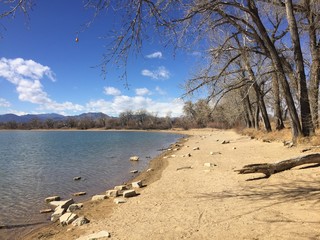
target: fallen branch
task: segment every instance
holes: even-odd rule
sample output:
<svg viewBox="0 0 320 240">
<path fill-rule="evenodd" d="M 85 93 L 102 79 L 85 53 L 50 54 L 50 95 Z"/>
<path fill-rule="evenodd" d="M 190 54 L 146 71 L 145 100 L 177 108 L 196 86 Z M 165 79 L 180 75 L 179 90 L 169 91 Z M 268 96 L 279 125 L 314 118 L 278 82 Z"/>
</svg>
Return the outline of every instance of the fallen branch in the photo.
<svg viewBox="0 0 320 240">
<path fill-rule="evenodd" d="M 178 170 L 187 169 L 192 169 L 192 167 L 190 166 L 184 166 L 186 167 L 181 167 L 176 169 L 178 172 Z"/>
<path fill-rule="evenodd" d="M 294 168 L 294 167 L 306 164 L 310 164 L 315 163 L 320 164 L 320 154 L 318 153 L 314 153 L 316 154 L 312 154 L 295 158 L 269 164 L 270 163 L 255 164 L 245 165 L 242 169 L 238 170 L 234 170 L 240 174 L 261 173 L 265 174 L 265 178 L 268 178 L 273 174 L 287 170 Z"/>
</svg>

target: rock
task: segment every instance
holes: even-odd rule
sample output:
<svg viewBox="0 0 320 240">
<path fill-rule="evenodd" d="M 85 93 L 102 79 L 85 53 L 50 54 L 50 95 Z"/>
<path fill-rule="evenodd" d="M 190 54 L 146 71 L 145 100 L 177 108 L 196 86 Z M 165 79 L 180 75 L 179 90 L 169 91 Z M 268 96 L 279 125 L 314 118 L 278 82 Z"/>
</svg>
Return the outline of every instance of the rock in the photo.
<svg viewBox="0 0 320 240">
<path fill-rule="evenodd" d="M 130 159 L 130 161 L 138 161 L 139 159 L 139 157 L 137 156 L 131 156 Z"/>
<path fill-rule="evenodd" d="M 122 198 L 115 198 L 114 201 L 114 203 L 118 204 L 125 203 L 126 203 L 126 199 Z"/>
<path fill-rule="evenodd" d="M 114 190 L 110 190 L 106 191 L 106 195 L 109 197 L 114 198 L 118 196 L 119 194 L 118 190 L 112 189 Z"/>
<path fill-rule="evenodd" d="M 200 148 L 198 147 L 194 147 L 193 150 L 200 150 Z"/>
<path fill-rule="evenodd" d="M 60 199 L 60 197 L 58 196 L 51 196 L 49 197 L 48 197 L 44 200 L 48 203 L 54 201 L 59 201 Z"/>
<path fill-rule="evenodd" d="M 230 141 L 223 140 L 221 144 L 226 144 L 230 143 Z"/>
<path fill-rule="evenodd" d="M 47 213 L 53 212 L 53 209 L 44 209 L 40 210 L 41 215 L 42 214 L 45 213 Z"/>
<path fill-rule="evenodd" d="M 128 201 L 123 198 L 116 198 L 112 201 L 117 204 L 124 203 L 126 203 Z"/>
<path fill-rule="evenodd" d="M 131 170 L 130 173 L 134 173 L 134 174 L 139 172 L 137 171 L 139 170 Z"/>
<path fill-rule="evenodd" d="M 104 238 L 109 238 L 111 236 L 109 232 L 105 231 L 99 231 L 101 232 L 91 234 L 83 237 L 78 238 L 77 240 L 96 240 Z"/>
<path fill-rule="evenodd" d="M 128 198 L 136 196 L 138 194 L 134 191 L 136 190 L 127 190 L 123 192 L 123 197 Z"/>
<path fill-rule="evenodd" d="M 82 216 L 80 217 L 79 217 L 72 222 L 72 225 L 75 226 L 81 226 L 90 222 L 88 219 L 83 216 Z"/>
<path fill-rule="evenodd" d="M 189 153 L 186 155 L 189 157 L 193 156 Z"/>
<path fill-rule="evenodd" d="M 207 167 L 211 167 L 216 166 L 216 164 L 210 163 L 204 163 L 204 166 Z"/>
<path fill-rule="evenodd" d="M 144 185 L 142 185 L 142 181 L 140 180 L 141 181 L 132 182 L 132 187 L 135 188 L 140 188 Z"/>
<path fill-rule="evenodd" d="M 72 198 L 64 201 L 54 201 L 49 203 L 49 204 L 54 206 L 59 207 L 59 206 L 66 210 L 70 205 L 74 203 L 74 201 Z"/>
<path fill-rule="evenodd" d="M 55 210 L 53 214 L 51 216 L 51 221 L 54 222 L 55 222 L 65 213 L 66 209 L 65 209 L 60 206 L 58 206 Z"/>
<path fill-rule="evenodd" d="M 174 158 L 176 157 L 176 155 L 172 155 L 169 157 Z"/>
<path fill-rule="evenodd" d="M 233 147 L 233 150 L 237 149 L 235 148 L 237 147 Z"/>
<path fill-rule="evenodd" d="M 92 197 L 92 201 L 97 201 L 107 199 L 107 196 L 105 195 L 96 195 Z"/>
<path fill-rule="evenodd" d="M 146 172 L 150 172 L 154 170 L 155 169 L 149 168 L 149 170 L 148 168 Z"/>
<path fill-rule="evenodd" d="M 79 203 L 77 204 L 72 204 L 68 207 L 67 212 L 73 212 L 77 210 L 79 210 L 83 207 L 83 203 Z"/>
<path fill-rule="evenodd" d="M 81 180 L 81 176 L 76 176 L 78 177 L 74 177 L 73 180 L 76 181 Z"/>
<path fill-rule="evenodd" d="M 72 194 L 74 196 L 79 196 L 86 195 L 86 192 L 77 192 Z"/>
<path fill-rule="evenodd" d="M 74 220 L 78 218 L 79 217 L 75 214 L 73 213 L 65 213 L 58 219 L 60 220 L 60 224 L 63 226 L 65 226 L 71 224 Z"/>
<path fill-rule="evenodd" d="M 117 185 L 119 186 L 115 186 L 114 189 L 117 190 L 122 191 L 127 189 L 127 186 L 125 185 Z"/>
</svg>

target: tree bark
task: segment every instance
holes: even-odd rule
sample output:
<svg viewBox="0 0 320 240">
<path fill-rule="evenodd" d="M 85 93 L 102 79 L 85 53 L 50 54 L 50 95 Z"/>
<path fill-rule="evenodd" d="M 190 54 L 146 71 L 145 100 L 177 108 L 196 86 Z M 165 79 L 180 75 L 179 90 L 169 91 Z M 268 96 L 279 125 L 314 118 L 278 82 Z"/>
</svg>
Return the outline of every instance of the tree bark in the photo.
<svg viewBox="0 0 320 240">
<path fill-rule="evenodd" d="M 308 91 L 306 82 L 306 78 L 304 68 L 303 57 L 301 49 L 299 34 L 297 25 L 293 10 L 292 0 L 285 0 L 286 12 L 292 42 L 293 46 L 295 63 L 296 65 L 296 69 L 299 83 L 300 91 L 299 97 L 300 105 L 302 132 L 304 136 L 309 136 L 314 134 L 314 129 L 311 116 L 310 103 L 309 105 Z"/>
<path fill-rule="evenodd" d="M 274 71 L 274 73 L 272 73 L 272 85 L 274 101 L 273 107 L 274 105 L 274 115 L 276 127 L 276 130 L 280 130 L 284 128 L 284 123 L 283 123 L 281 107 L 280 97 L 279 84 L 277 75 Z"/>
<path fill-rule="evenodd" d="M 269 177 L 273 174 L 287 170 L 294 168 L 294 167 L 306 164 L 320 164 L 320 154 L 318 153 L 314 153 L 316 154 L 312 154 L 300 157 L 290 159 L 278 162 L 269 164 L 269 163 L 254 164 L 246 165 L 241 169 L 239 170 L 234 170 L 240 174 L 262 173 L 263 173 L 267 179 Z"/>
</svg>

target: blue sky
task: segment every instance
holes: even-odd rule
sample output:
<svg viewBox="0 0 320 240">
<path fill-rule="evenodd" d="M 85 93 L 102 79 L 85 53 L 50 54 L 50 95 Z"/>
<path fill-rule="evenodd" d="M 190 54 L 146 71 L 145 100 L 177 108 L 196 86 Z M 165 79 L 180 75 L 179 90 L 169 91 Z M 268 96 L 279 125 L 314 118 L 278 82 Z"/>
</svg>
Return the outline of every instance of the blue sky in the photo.
<svg viewBox="0 0 320 240">
<path fill-rule="evenodd" d="M 181 86 L 186 80 L 192 71 L 195 58 L 193 54 L 178 51 L 174 58 L 170 48 L 161 46 L 159 38 L 153 37 L 144 43 L 141 53 L 129 59 L 127 69 L 127 80 L 130 88 L 125 88 L 125 81 L 119 78 L 123 70 L 110 66 L 105 79 L 99 66 L 107 46 L 109 33 L 121 19 L 107 14 L 98 17 L 88 29 L 81 31 L 85 23 L 91 20 L 93 12 L 83 9 L 83 1 L 75 0 L 37 1 L 27 20 L 20 12 L 14 18 L 0 19 L 0 32 L 2 37 L 0 41 L 0 114 L 13 113 L 20 115 L 30 113 L 58 113 L 66 115 L 75 115 L 85 112 L 102 112 L 115 117 L 120 113 L 129 110 L 135 111 L 144 109 L 159 116 L 164 116 L 168 114 L 179 117 L 182 113 L 183 102 L 180 98 L 183 93 Z M 79 41 L 74 41 L 78 35 Z M 1 13 L 4 6 L 0 6 Z"/>
</svg>

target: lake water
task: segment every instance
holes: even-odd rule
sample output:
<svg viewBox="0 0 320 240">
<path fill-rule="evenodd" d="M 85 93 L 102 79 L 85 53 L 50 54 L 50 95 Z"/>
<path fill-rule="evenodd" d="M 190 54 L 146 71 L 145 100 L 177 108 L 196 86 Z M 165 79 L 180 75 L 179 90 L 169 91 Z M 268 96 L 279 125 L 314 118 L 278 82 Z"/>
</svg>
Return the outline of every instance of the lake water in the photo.
<svg viewBox="0 0 320 240">
<path fill-rule="evenodd" d="M 70 198 L 72 193 L 82 191 L 88 192 L 85 197 L 73 197 L 76 202 L 82 201 L 95 194 L 100 193 L 116 185 L 129 180 L 133 175 L 129 173 L 132 169 L 142 170 L 147 167 L 150 159 L 161 153 L 157 150 L 165 148 L 179 139 L 182 135 L 148 132 L 95 131 L 0 131 L 0 202 L 1 206 L 0 215 L 0 236 L 2 231 L 15 230 L 48 222 L 49 214 L 39 214 L 39 210 L 48 207 L 44 200 L 47 196 L 58 195 L 65 199 Z M 137 162 L 128 161 L 131 155 L 139 155 L 141 159 Z M 74 176 L 82 176 L 80 181 L 73 181 Z"/>
</svg>

